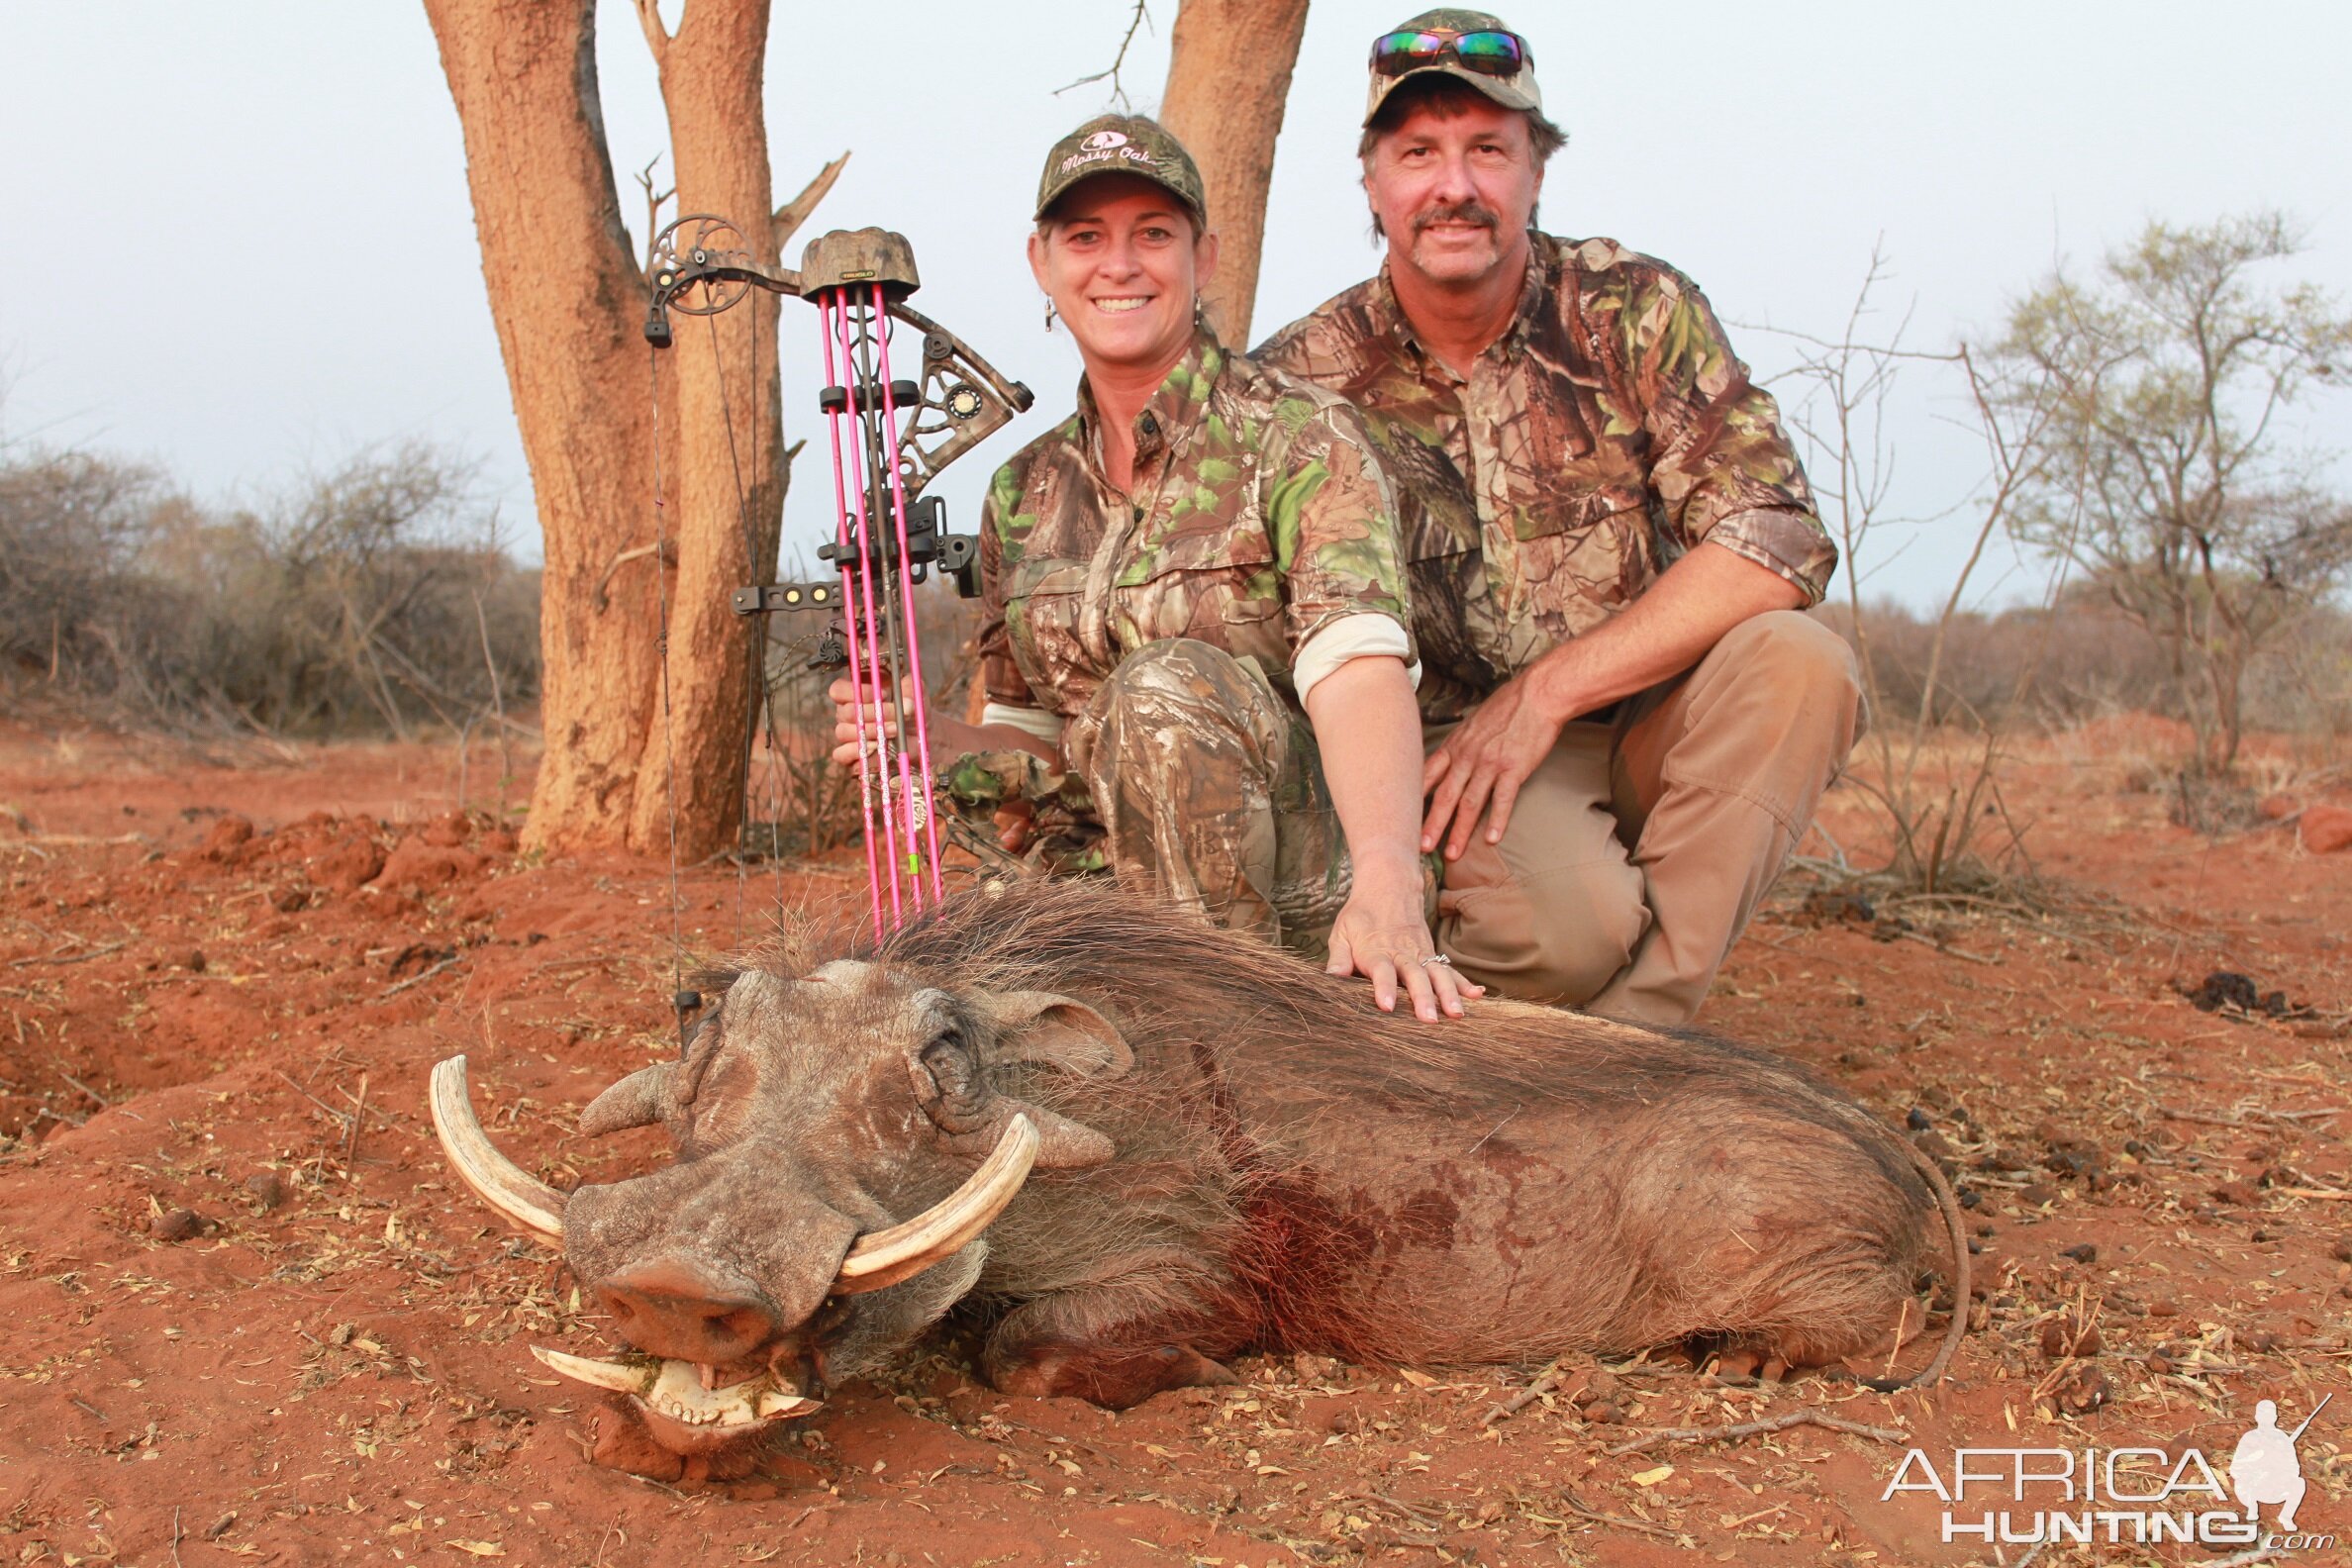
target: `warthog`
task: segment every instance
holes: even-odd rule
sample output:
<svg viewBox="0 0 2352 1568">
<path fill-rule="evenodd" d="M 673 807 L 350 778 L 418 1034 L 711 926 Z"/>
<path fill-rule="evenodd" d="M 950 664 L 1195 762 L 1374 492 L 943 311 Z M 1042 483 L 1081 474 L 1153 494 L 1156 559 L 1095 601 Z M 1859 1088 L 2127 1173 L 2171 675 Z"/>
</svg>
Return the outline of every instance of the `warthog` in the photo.
<svg viewBox="0 0 2352 1568">
<path fill-rule="evenodd" d="M 679 1060 L 646 1067 L 608 1089 L 583 1114 L 587 1132 L 661 1123 L 678 1158 L 655 1173 L 560 1195 L 497 1155 L 467 1107 L 461 1056 L 436 1069 L 435 1117 L 456 1168 L 502 1214 L 561 1243 L 572 1271 L 640 1355 L 610 1362 L 538 1351 L 558 1372 L 627 1393 L 663 1449 L 707 1456 L 819 1405 L 831 1384 L 879 1368 L 967 1297 L 990 1323 L 980 1369 L 998 1389 L 1127 1406 L 1169 1387 L 1230 1380 L 1221 1361 L 1252 1346 L 1416 1364 L 1532 1362 L 1578 1348 L 1622 1351 L 1683 1340 L 1808 1367 L 1883 1346 L 1924 1319 L 1911 1297 L 1932 1259 L 1939 1202 L 1951 1234 L 1957 1313 L 1925 1376 L 1939 1377 L 1965 1323 L 1967 1253 L 1948 1187 L 1922 1157 L 1844 1095 L 1776 1055 L 1692 1032 L 1654 1030 L 1532 1006 L 1482 1002 L 1467 1021 L 1427 1024 L 1375 1009 L 1368 987 L 1101 886 L 1033 881 L 965 894 L 879 944 L 816 966 L 748 967 L 708 978 L 719 998 Z"/>
</svg>

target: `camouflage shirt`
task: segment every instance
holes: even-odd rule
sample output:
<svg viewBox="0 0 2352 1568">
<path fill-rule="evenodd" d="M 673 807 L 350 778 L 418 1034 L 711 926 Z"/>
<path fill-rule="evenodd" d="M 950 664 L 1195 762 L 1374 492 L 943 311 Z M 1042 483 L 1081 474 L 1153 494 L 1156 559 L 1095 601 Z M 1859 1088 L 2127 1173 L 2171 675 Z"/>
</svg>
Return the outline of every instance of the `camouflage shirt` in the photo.
<svg viewBox="0 0 2352 1568">
<path fill-rule="evenodd" d="M 1837 559 L 1771 396 L 1752 384 L 1699 288 L 1669 266 L 1601 238 L 1577 243 L 1535 235 L 1519 315 L 1462 378 L 1419 344 L 1384 271 L 1275 335 L 1256 357 L 1341 394 L 1362 409 L 1400 485 L 1401 521 L 1424 669 L 1421 710 L 1430 720 L 1452 717 L 1501 679 L 1625 607 L 1690 547 L 1710 539 L 1797 584 L 1811 605 L 1823 596 Z"/>
<path fill-rule="evenodd" d="M 1076 415 L 1024 448 L 994 476 L 979 529 L 985 616 L 979 639 L 984 692 L 991 702 L 1046 710 L 1066 720 L 1082 711 L 1123 657 L 1159 638 L 1192 637 L 1256 663 L 1287 699 L 1293 654 L 1317 633 L 1339 618 L 1369 612 L 1410 625 L 1392 486 L 1357 412 L 1329 393 L 1228 354 L 1206 329 L 1135 420 L 1132 491 L 1119 492 L 1104 475 L 1094 400 L 1082 379 Z"/>
</svg>

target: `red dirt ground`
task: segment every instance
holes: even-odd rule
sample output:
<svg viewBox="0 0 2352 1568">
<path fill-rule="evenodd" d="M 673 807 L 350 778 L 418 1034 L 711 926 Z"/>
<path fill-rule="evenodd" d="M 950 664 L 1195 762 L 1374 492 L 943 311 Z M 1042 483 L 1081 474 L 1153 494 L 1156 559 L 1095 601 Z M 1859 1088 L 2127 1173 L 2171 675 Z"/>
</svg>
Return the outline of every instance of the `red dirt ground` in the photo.
<svg viewBox="0 0 2352 1568">
<path fill-rule="evenodd" d="M 1733 1388 L 1674 1358 L 1564 1366 L 1555 1387 L 1493 1422 L 1483 1418 L 1539 1369 L 1354 1367 L 1309 1358 L 1243 1360 L 1244 1387 L 1163 1396 L 1128 1414 L 996 1395 L 941 1357 L 886 1387 L 853 1387 L 743 1483 L 661 1485 L 589 1464 L 581 1391 L 541 1375 L 526 1345 L 605 1346 L 558 1260 L 499 1227 L 446 1176 L 424 1115 L 425 1073 L 450 1051 L 470 1053 L 477 1101 L 510 1152 L 559 1183 L 607 1178 L 659 1157 L 653 1132 L 591 1143 L 571 1127 L 599 1087 L 663 1051 L 672 966 L 663 866 L 627 860 L 536 864 L 480 815 L 455 817 L 449 747 L 347 746 L 219 762 L 159 743 L 0 731 L 0 1561 L 199 1565 L 209 1562 L 1063 1564 L 1974 1563 L 1996 1560 L 1986 1546 L 1940 1543 L 1934 1498 L 1884 1492 L 1907 1446 L 2069 1448 L 2195 1444 L 2220 1465 L 2266 1396 L 2291 1426 L 2330 1391 L 2340 1397 L 2303 1438 L 2303 1525 L 2339 1538 L 2301 1559 L 2347 1561 L 2352 1276 L 2347 1059 L 2352 853 L 2306 853 L 2292 818 L 2214 840 L 2167 824 L 2163 796 L 2133 791 L 2176 737 L 2126 722 L 2034 743 L 2005 778 L 2006 801 L 2064 905 L 2053 917 L 1961 905 L 1905 932 L 1852 909 L 1808 914 L 1797 876 L 1735 951 L 1704 1023 L 1810 1062 L 1916 1136 L 1961 1176 L 1977 1237 L 1975 1332 L 1942 1388 L 1882 1397 L 1821 1377 Z M 848 860 L 786 872 L 692 871 L 680 888 L 686 945 L 704 953 L 755 936 L 773 904 L 855 896 Z M 2215 968 L 2240 971 L 2312 1013 L 2289 1020 L 2198 1011 L 2183 994 Z M 1811 1409 L 1905 1434 L 1896 1442 L 1812 1426 L 1710 1441 L 1641 1435 Z M 1828 800 L 1823 827 L 1867 862 L 1870 815 L 1858 790 Z M 2178 1561 L 2184 1549 L 2103 1545 L 2036 1561 Z M 477 746 L 470 805 L 496 781 Z"/>
</svg>

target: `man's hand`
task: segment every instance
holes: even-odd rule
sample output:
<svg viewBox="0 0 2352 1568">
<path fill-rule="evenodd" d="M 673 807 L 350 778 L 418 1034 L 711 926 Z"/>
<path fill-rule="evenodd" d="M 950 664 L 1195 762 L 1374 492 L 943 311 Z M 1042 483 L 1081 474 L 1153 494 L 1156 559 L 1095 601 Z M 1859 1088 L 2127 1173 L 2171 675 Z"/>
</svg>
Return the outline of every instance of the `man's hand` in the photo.
<svg viewBox="0 0 2352 1568">
<path fill-rule="evenodd" d="M 1029 846 L 1034 826 L 1034 805 L 1027 799 L 1016 799 L 1007 802 L 994 813 L 992 820 L 998 833 L 1000 846 L 1009 853 L 1018 854 Z"/>
<path fill-rule="evenodd" d="M 1439 958 L 1422 916 L 1419 888 L 1388 895 L 1359 883 L 1342 909 L 1329 935 L 1326 972 L 1335 975 L 1361 974 L 1372 981 L 1376 1006 L 1393 1012 L 1401 989 L 1410 994 L 1414 1015 L 1425 1022 L 1436 1022 L 1440 1014 L 1457 1019 L 1464 1016 L 1463 1002 L 1484 996 L 1484 988 L 1461 976 Z"/>
<path fill-rule="evenodd" d="M 1469 714 L 1424 760 L 1421 791 L 1429 799 L 1421 838 L 1421 852 L 1430 852 L 1445 835 L 1444 859 L 1457 861 L 1465 851 L 1483 813 L 1487 817 L 1486 841 L 1497 843 L 1506 831 L 1519 790 L 1556 744 L 1565 720 L 1552 717 L 1532 695 L 1528 678 L 1524 674 L 1506 683 Z"/>
</svg>

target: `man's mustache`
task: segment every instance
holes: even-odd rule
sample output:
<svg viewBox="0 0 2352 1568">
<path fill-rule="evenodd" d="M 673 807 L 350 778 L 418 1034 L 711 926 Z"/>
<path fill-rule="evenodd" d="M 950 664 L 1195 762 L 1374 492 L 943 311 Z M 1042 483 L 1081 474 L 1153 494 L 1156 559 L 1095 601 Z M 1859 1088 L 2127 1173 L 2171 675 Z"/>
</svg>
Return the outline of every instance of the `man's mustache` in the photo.
<svg viewBox="0 0 2352 1568">
<path fill-rule="evenodd" d="M 1414 217 L 1413 228 L 1416 234 L 1440 223 L 1465 223 L 1491 229 L 1500 228 L 1500 215 L 1472 198 L 1460 203 L 1442 205 L 1424 210 Z"/>
</svg>

